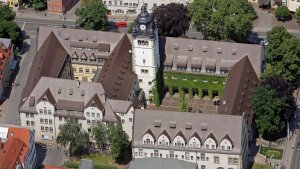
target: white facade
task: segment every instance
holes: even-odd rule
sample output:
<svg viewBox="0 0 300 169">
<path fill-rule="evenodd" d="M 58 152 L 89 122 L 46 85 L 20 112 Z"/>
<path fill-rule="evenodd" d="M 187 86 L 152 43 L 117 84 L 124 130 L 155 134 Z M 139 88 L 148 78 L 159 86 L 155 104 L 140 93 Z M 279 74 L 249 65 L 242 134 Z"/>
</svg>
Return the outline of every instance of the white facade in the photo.
<svg viewBox="0 0 300 169">
<path fill-rule="evenodd" d="M 296 11 L 300 6 L 300 1 L 298 0 L 287 0 L 282 2 L 286 2 L 286 5 L 290 11 L 295 12 L 296 12 Z"/>
<path fill-rule="evenodd" d="M 116 111 L 116 115 L 120 118 L 123 131 L 125 131 L 129 138 L 129 141 L 133 140 L 132 139 L 133 122 L 134 109 L 135 108 L 131 107 L 130 108 L 127 112 L 123 113 L 117 113 Z"/>
<path fill-rule="evenodd" d="M 188 0 L 103 0 L 103 2 L 107 7 L 110 12 L 110 15 L 119 16 L 135 16 L 141 12 L 140 10 L 141 8 L 144 4 L 146 5 L 148 10 L 151 12 L 154 7 L 159 6 L 163 4 L 176 3 L 181 3 L 185 5 L 190 1 Z"/>
</svg>

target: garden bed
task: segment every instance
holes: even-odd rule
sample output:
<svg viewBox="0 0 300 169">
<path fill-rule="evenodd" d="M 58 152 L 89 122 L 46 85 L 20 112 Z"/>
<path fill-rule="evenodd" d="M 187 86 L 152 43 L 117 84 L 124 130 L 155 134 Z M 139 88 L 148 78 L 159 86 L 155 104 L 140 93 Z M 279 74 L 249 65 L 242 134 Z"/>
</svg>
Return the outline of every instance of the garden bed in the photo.
<svg viewBox="0 0 300 169">
<path fill-rule="evenodd" d="M 89 159 L 93 161 L 94 165 L 94 169 L 117 169 L 117 165 L 118 166 L 110 156 L 107 156 L 96 154 L 92 155 L 83 156 L 70 160 L 70 162 L 64 165 L 65 167 L 74 168 L 78 168 L 80 163 L 81 159 Z"/>
<path fill-rule="evenodd" d="M 265 147 L 261 147 L 260 153 L 264 155 L 266 155 L 267 158 L 271 158 L 272 157 L 274 159 L 281 159 L 282 157 L 283 150 L 282 149 L 270 148 Z"/>
</svg>

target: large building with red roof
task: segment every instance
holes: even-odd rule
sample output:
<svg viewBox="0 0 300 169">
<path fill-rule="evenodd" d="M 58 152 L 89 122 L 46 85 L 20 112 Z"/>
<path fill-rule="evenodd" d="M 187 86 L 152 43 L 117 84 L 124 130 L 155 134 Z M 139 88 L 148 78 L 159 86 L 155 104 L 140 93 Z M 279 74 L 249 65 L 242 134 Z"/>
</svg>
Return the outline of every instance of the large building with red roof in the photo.
<svg viewBox="0 0 300 169">
<path fill-rule="evenodd" d="M 13 126 L 1 124 L 0 127 L 0 136 L 1 140 L 0 149 L 0 168 L 3 169 L 13 169 L 17 168 L 24 169 L 32 169 L 36 167 L 36 151 L 34 141 L 34 133 L 31 129 L 18 126 Z"/>
</svg>

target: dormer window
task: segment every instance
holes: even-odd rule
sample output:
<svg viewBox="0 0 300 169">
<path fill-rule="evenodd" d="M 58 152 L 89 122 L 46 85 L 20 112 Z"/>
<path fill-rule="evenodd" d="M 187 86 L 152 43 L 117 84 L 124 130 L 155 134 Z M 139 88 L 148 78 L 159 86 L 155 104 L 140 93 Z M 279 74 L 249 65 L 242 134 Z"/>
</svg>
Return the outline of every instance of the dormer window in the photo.
<svg viewBox="0 0 300 169">
<path fill-rule="evenodd" d="M 149 42 L 144 40 L 138 40 L 138 45 L 143 46 L 149 46 Z"/>
</svg>

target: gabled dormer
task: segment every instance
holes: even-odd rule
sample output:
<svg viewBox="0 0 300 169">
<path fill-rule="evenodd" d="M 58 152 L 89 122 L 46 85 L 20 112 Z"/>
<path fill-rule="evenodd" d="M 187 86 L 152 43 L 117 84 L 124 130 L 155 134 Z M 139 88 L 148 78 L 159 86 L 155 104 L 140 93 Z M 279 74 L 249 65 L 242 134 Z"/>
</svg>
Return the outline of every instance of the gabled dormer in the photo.
<svg viewBox="0 0 300 169">
<path fill-rule="evenodd" d="M 196 148 L 200 148 L 202 143 L 202 141 L 200 137 L 196 131 L 190 138 L 189 141 L 189 145 L 188 143 L 189 147 Z"/>
<path fill-rule="evenodd" d="M 173 140 L 173 145 L 177 147 L 185 147 L 185 146 L 187 142 L 186 138 L 185 137 L 181 131 L 179 131 L 176 135 Z"/>
<path fill-rule="evenodd" d="M 216 149 L 218 145 L 217 139 L 216 138 L 212 132 L 206 137 L 204 144 L 205 148 L 208 149 Z"/>
<path fill-rule="evenodd" d="M 54 97 L 49 88 L 47 88 L 43 94 L 39 98 L 37 102 L 45 101 L 50 103 L 54 106 L 56 102 Z"/>
<path fill-rule="evenodd" d="M 221 139 L 220 145 L 220 149 L 225 150 L 230 150 L 228 151 L 232 150 L 234 145 L 232 140 L 228 133 L 224 134 L 226 135 Z"/>
<path fill-rule="evenodd" d="M 143 136 L 142 140 L 142 144 L 154 145 L 155 141 L 155 137 L 153 133 L 150 128 L 149 128 L 145 133 Z"/>
<path fill-rule="evenodd" d="M 86 108 L 90 107 L 94 107 L 99 109 L 99 110 L 103 112 L 104 111 L 104 107 L 102 103 L 97 94 L 93 94 L 95 95 L 89 100 L 85 106 Z"/>
<path fill-rule="evenodd" d="M 159 135 L 157 143 L 159 145 L 165 146 L 169 146 L 171 142 L 171 138 L 167 132 L 166 130 L 163 130 L 161 134 Z"/>
</svg>

